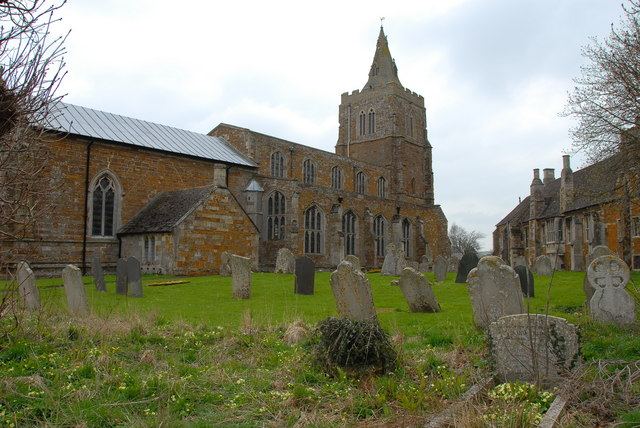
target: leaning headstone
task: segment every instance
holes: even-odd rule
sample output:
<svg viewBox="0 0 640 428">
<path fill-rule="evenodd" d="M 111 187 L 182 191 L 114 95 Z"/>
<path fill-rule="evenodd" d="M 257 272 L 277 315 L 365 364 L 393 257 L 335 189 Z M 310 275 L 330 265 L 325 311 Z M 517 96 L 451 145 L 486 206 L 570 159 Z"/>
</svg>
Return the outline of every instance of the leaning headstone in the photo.
<svg viewBox="0 0 640 428">
<path fill-rule="evenodd" d="M 106 286 L 100 258 L 97 256 L 92 257 L 92 273 L 94 284 L 96 288 L 96 291 L 105 292 L 106 290 Z"/>
<path fill-rule="evenodd" d="M 314 261 L 307 257 L 302 257 L 295 260 L 295 285 L 294 292 L 295 294 L 310 295 L 314 295 L 315 267 Z"/>
<path fill-rule="evenodd" d="M 330 281 L 337 309 L 340 317 L 360 321 L 366 321 L 377 322 L 377 316 L 371 292 L 369 281 L 361 270 L 357 269 L 350 263 L 346 261 L 342 261 L 331 275 Z"/>
<path fill-rule="evenodd" d="M 587 256 L 587 269 L 593 260 L 601 256 L 606 255 L 615 255 L 607 246 L 599 245 L 594 247 L 591 252 Z M 589 278 L 586 273 L 583 280 L 583 290 L 585 294 L 586 298 L 585 303 L 587 308 L 589 308 L 590 301 L 597 287 L 592 286 L 589 282 Z"/>
<path fill-rule="evenodd" d="M 232 274 L 231 261 L 231 256 L 230 254 L 226 252 L 222 252 L 221 255 L 221 266 L 219 270 L 219 275 L 222 276 L 231 276 Z"/>
<path fill-rule="evenodd" d="M 230 261 L 232 276 L 232 294 L 234 298 L 245 299 L 251 299 L 251 259 L 236 255 L 230 255 Z"/>
<path fill-rule="evenodd" d="M 520 314 L 505 316 L 489 325 L 491 355 L 500 382 L 512 382 L 518 380 L 532 383 L 542 379 L 544 384 L 554 383 L 561 375 L 570 372 L 579 362 L 579 342 L 578 329 L 575 325 L 568 323 L 565 319 L 541 314 Z"/>
<path fill-rule="evenodd" d="M 275 273 L 290 274 L 295 273 L 295 258 L 292 252 L 287 248 L 280 248 L 277 257 L 276 262 Z"/>
<path fill-rule="evenodd" d="M 20 261 L 17 266 L 17 270 L 16 277 L 18 285 L 18 288 L 24 307 L 29 310 L 39 310 L 41 306 L 40 298 L 34 274 L 28 263 L 25 261 Z"/>
<path fill-rule="evenodd" d="M 478 262 L 478 266 L 469 273 L 467 282 L 474 314 L 474 320 L 477 326 L 486 329 L 493 322 L 503 316 L 524 313 L 525 309 L 524 300 L 520 285 L 519 278 L 514 269 L 504 263 L 501 258 L 494 256 L 485 256 Z"/>
<path fill-rule="evenodd" d="M 466 283 L 469 272 L 477 266 L 479 261 L 477 254 L 474 252 L 469 252 L 464 254 L 458 266 L 457 274 L 455 282 L 458 283 Z"/>
<path fill-rule="evenodd" d="M 553 267 L 551 261 L 547 255 L 541 255 L 536 258 L 533 271 L 538 275 L 551 275 L 553 271 Z"/>
<path fill-rule="evenodd" d="M 448 264 L 447 260 L 443 256 L 439 255 L 435 259 L 434 264 L 434 268 L 433 268 L 435 279 L 440 282 L 445 280 L 447 272 Z"/>
<path fill-rule="evenodd" d="M 83 283 L 81 270 L 77 267 L 72 265 L 68 265 L 63 269 L 62 276 L 63 282 L 68 304 L 68 308 L 71 313 L 75 315 L 86 315 L 90 313 L 85 287 Z"/>
<path fill-rule="evenodd" d="M 407 267 L 402 271 L 399 282 L 399 286 L 412 313 L 413 312 L 440 312 L 441 310 L 429 282 L 424 275 L 411 267 Z"/>
<path fill-rule="evenodd" d="M 130 257 L 126 260 L 127 266 L 127 279 L 128 295 L 131 297 L 143 297 L 142 283 L 141 274 L 140 262 L 134 257 Z"/>
<path fill-rule="evenodd" d="M 345 256 L 344 260 L 347 261 L 353 265 L 356 269 L 360 270 L 362 269 L 359 258 L 357 256 L 353 255 L 348 255 L 346 256 Z"/>
<path fill-rule="evenodd" d="M 523 265 L 517 265 L 514 269 L 518 275 L 522 292 L 525 297 L 534 297 L 534 278 L 532 272 L 528 268 Z"/>
<path fill-rule="evenodd" d="M 449 259 L 447 270 L 448 270 L 448 273 L 457 273 L 460 262 L 460 258 L 456 256 L 451 256 Z"/>
<path fill-rule="evenodd" d="M 380 275 L 387 276 L 392 276 L 396 275 L 396 267 L 397 263 L 396 256 L 396 249 L 394 244 L 391 243 L 386 246 L 386 253 L 381 270 Z"/>
<path fill-rule="evenodd" d="M 127 295 L 128 288 L 127 269 L 127 261 L 123 258 L 119 258 L 117 262 L 116 271 L 116 293 L 122 295 Z"/>
<path fill-rule="evenodd" d="M 589 278 L 589 283 L 596 289 L 590 301 L 590 313 L 592 318 L 602 322 L 620 325 L 628 325 L 636 322 L 636 308 L 635 301 L 625 289 L 630 277 L 629 269 L 625 262 L 613 255 L 605 255 L 597 258 L 589 265 L 587 274 Z"/>
<path fill-rule="evenodd" d="M 423 255 L 421 258 L 420 265 L 419 263 L 418 270 L 421 272 L 426 272 L 431 271 L 432 267 L 432 263 L 431 258 L 427 255 Z"/>
</svg>

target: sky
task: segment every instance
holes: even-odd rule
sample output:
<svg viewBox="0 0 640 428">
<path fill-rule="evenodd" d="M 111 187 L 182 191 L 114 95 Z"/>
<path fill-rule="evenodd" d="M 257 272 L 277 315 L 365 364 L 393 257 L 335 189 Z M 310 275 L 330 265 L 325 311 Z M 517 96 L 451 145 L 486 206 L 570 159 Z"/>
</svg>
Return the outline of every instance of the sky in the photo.
<svg viewBox="0 0 640 428">
<path fill-rule="evenodd" d="M 164 0 L 103 0 L 99 1 L 71 1 L 60 10 L 56 32 L 71 29 L 66 44 L 66 75 L 59 90 L 66 102 L 206 134 L 219 123 L 227 123 L 332 152 L 337 141 L 340 94 L 364 87 L 382 22 L 403 86 L 425 97 L 428 136 L 433 148 L 435 198 L 451 224 L 483 233 L 482 250 L 492 250 L 492 233 L 496 224 L 528 194 L 534 168 L 555 168 L 559 177 L 563 154 L 571 154 L 571 118 L 560 116 L 584 60 L 580 50 L 594 38 L 605 39 L 622 15 L 620 0 L 514 0 L 324 1 L 320 2 L 247 0 L 229 1 L 184 0 L 180 3 Z M 585 164 L 578 153 L 571 158 L 574 171 Z"/>
</svg>

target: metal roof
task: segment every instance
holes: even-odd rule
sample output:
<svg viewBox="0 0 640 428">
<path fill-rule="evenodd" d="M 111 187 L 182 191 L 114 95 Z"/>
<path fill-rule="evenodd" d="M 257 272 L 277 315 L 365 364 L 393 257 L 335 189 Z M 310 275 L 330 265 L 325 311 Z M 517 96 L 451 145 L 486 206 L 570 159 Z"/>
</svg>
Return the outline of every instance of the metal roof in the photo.
<svg viewBox="0 0 640 428">
<path fill-rule="evenodd" d="M 250 167 L 257 167 L 256 163 L 242 153 L 224 139 L 168 126 L 105 112 L 71 104 L 61 102 L 52 109 L 44 127 L 47 129 L 82 136 L 157 150 Z"/>
</svg>

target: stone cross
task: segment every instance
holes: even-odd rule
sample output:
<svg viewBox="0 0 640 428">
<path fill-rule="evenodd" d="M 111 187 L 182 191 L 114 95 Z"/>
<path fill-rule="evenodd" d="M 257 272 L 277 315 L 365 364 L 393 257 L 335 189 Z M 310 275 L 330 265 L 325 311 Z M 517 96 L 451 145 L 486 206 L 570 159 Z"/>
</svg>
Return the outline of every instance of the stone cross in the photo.
<svg viewBox="0 0 640 428">
<path fill-rule="evenodd" d="M 458 283 L 464 283 L 467 281 L 467 277 L 470 271 L 475 268 L 478 264 L 479 259 L 475 252 L 469 252 L 464 254 L 458 266 L 457 274 L 455 282 Z"/>
<path fill-rule="evenodd" d="M 134 257 L 129 257 L 126 261 L 127 279 L 128 295 L 131 297 L 143 297 L 142 283 L 141 274 L 140 262 Z"/>
<path fill-rule="evenodd" d="M 314 261 L 307 257 L 302 257 L 295 260 L 295 283 L 294 292 L 295 294 L 310 295 L 314 295 L 315 267 Z"/>
<path fill-rule="evenodd" d="M 34 274 L 27 261 L 20 261 L 17 266 L 17 271 L 16 275 L 17 279 L 19 293 L 21 297 L 24 307 L 29 310 L 39 310 L 41 307 L 41 302 Z"/>
<path fill-rule="evenodd" d="M 116 273 L 116 293 L 122 295 L 127 295 L 128 288 L 127 269 L 127 261 L 123 258 L 119 258 L 117 262 Z"/>
<path fill-rule="evenodd" d="M 64 269 L 62 273 L 63 282 L 68 304 L 68 308 L 71 313 L 75 315 L 88 315 L 90 312 L 86 290 L 82 280 L 82 275 L 81 271 L 78 267 L 71 265 L 67 265 Z"/>
<path fill-rule="evenodd" d="M 359 258 L 357 256 L 353 255 L 348 255 L 346 256 L 345 256 L 344 260 L 350 263 L 355 267 L 353 268 L 360 270 L 362 269 Z"/>
<path fill-rule="evenodd" d="M 277 256 L 275 269 L 275 273 L 290 274 L 295 273 L 295 258 L 292 252 L 287 248 L 280 248 Z"/>
<path fill-rule="evenodd" d="M 410 267 L 406 267 L 402 272 L 399 281 L 399 286 L 411 311 L 414 312 L 440 312 L 441 310 L 430 284 L 423 274 Z"/>
<path fill-rule="evenodd" d="M 232 294 L 234 298 L 245 299 L 251 299 L 251 288 L 252 284 L 251 279 L 251 259 L 249 258 L 236 255 L 231 255 L 230 260 L 232 280 Z"/>
<path fill-rule="evenodd" d="M 589 278 L 589 282 L 595 291 L 589 305 L 591 317 L 601 322 L 623 325 L 635 324 L 636 318 L 636 308 L 634 300 L 625 289 L 630 277 L 629 269 L 624 261 L 613 255 L 605 255 L 597 258 L 589 265 L 587 274 Z"/>
<path fill-rule="evenodd" d="M 364 321 L 377 322 L 377 316 L 371 292 L 369 281 L 361 270 L 355 268 L 352 264 L 347 261 L 342 261 L 331 275 L 330 281 L 337 309 L 340 317 L 360 321 Z"/>
<path fill-rule="evenodd" d="M 587 270 L 592 261 L 601 256 L 606 255 L 615 255 L 607 246 L 599 245 L 594 247 L 587 257 Z M 589 308 L 590 302 L 593 295 L 597 287 L 593 287 L 589 282 L 589 278 L 586 272 L 583 281 L 583 290 L 585 294 L 585 304 L 588 310 Z"/>
<path fill-rule="evenodd" d="M 92 273 L 94 284 L 97 290 L 95 291 L 106 292 L 106 286 L 103 271 L 102 269 L 100 257 L 96 255 L 92 259 Z"/>
<path fill-rule="evenodd" d="M 436 281 L 443 282 L 446 278 L 448 264 L 447 260 L 441 255 L 439 255 L 435 258 L 433 270 Z"/>
</svg>

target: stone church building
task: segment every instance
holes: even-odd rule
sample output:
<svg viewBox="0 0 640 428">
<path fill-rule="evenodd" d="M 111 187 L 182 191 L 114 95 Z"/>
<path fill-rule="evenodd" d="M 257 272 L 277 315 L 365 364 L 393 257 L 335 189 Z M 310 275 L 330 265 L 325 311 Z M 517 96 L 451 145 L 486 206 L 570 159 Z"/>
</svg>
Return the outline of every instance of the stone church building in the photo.
<svg viewBox="0 0 640 428">
<path fill-rule="evenodd" d="M 369 268 L 381 267 L 388 243 L 403 247 L 409 260 L 450 254 L 446 219 L 439 205 L 435 205 L 431 146 L 427 137 L 424 98 L 401 85 L 382 27 L 367 82 L 362 89 L 343 94 L 339 110 L 339 131 L 335 154 L 223 123 L 205 135 L 64 103 L 46 126 L 51 189 L 44 202 L 52 208 L 32 226 L 24 239 L 2 242 L 3 251 L 12 250 L 14 260 L 27 259 L 35 270 L 56 272 L 69 262 L 88 270 L 94 257 L 99 256 L 106 269 L 112 270 L 118 257 L 137 256 L 146 272 L 181 274 L 217 274 L 224 251 L 252 258 L 255 269 L 271 270 L 279 248 L 287 247 L 297 256 L 309 256 L 320 268 L 333 268 L 348 254 L 356 255 Z"/>
</svg>

